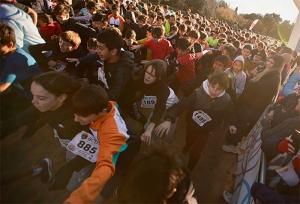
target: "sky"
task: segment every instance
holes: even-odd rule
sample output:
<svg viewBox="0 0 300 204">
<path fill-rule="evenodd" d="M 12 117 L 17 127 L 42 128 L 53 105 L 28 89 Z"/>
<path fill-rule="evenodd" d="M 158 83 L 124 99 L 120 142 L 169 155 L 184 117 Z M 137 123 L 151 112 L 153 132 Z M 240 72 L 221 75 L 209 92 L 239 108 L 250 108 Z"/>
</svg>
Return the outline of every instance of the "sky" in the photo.
<svg viewBox="0 0 300 204">
<path fill-rule="evenodd" d="M 234 9 L 238 6 L 238 14 L 243 13 L 245 14 L 250 13 L 258 13 L 263 15 L 267 13 L 274 13 L 279 14 L 282 19 L 285 20 L 289 20 L 293 24 L 296 20 L 297 16 L 299 12 L 296 6 L 295 5 L 293 0 L 224 0 L 229 6 L 230 8 Z"/>
</svg>

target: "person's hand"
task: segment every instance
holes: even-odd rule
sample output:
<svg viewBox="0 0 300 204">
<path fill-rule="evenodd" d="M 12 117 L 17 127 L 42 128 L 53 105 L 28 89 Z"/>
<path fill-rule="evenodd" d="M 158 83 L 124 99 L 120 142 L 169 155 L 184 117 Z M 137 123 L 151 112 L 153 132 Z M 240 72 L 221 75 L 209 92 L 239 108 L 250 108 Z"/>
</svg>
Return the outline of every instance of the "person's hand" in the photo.
<svg viewBox="0 0 300 204">
<path fill-rule="evenodd" d="M 290 137 L 286 137 L 285 139 L 280 142 L 277 146 L 277 149 L 281 152 L 285 152 L 289 154 L 294 154 L 295 152 L 295 147 L 290 143 L 293 143 L 293 141 Z"/>
<path fill-rule="evenodd" d="M 258 69 L 256 68 L 252 70 L 251 73 L 252 76 L 256 76 L 258 73 Z"/>
<path fill-rule="evenodd" d="M 295 147 L 290 143 L 293 143 L 293 140 L 291 138 L 287 137 L 286 136 L 285 140 L 288 141 L 288 153 L 290 154 L 294 154 L 295 152 Z"/>
<path fill-rule="evenodd" d="M 271 110 L 268 115 L 267 115 L 269 120 L 273 120 L 274 112 L 274 110 Z"/>
<path fill-rule="evenodd" d="M 89 85 L 89 81 L 88 78 L 81 78 L 77 80 L 81 83 L 81 86 L 84 86 Z"/>
<path fill-rule="evenodd" d="M 164 61 L 167 61 L 169 59 L 170 55 L 169 53 L 167 56 L 166 54 L 166 58 L 165 56 Z"/>
<path fill-rule="evenodd" d="M 178 98 L 180 101 L 183 97 L 184 99 L 184 93 L 180 88 L 177 93 Z"/>
<path fill-rule="evenodd" d="M 141 45 L 131 45 L 129 49 L 131 50 L 135 50 L 140 49 Z"/>
<path fill-rule="evenodd" d="M 146 131 L 141 135 L 141 140 L 144 142 L 149 146 L 151 142 L 151 132 L 147 131 Z"/>
<path fill-rule="evenodd" d="M 237 128 L 233 125 L 231 126 L 229 126 L 229 130 L 231 134 L 235 134 L 237 130 Z"/>
<path fill-rule="evenodd" d="M 168 134 L 169 131 L 171 126 L 171 122 L 169 121 L 165 121 L 159 125 L 155 130 L 155 134 L 160 137 L 162 137 L 164 133 Z"/>
<path fill-rule="evenodd" d="M 75 66 L 79 65 L 80 63 L 78 59 L 76 58 L 67 58 L 65 59 L 69 62 L 75 62 Z"/>
<path fill-rule="evenodd" d="M 203 53 L 201 52 L 197 53 L 195 53 L 195 59 L 200 59 L 203 55 Z"/>
<path fill-rule="evenodd" d="M 51 40 L 55 41 L 53 40 L 58 40 L 59 38 L 60 37 L 56 35 L 52 35 L 51 38 Z"/>
</svg>

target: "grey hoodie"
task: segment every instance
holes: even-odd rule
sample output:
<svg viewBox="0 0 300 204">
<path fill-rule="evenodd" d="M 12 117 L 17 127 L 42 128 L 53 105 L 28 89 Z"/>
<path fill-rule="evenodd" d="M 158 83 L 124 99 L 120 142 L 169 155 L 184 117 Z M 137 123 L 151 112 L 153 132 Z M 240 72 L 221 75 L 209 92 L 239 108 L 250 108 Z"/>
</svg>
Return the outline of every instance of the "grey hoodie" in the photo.
<svg viewBox="0 0 300 204">
<path fill-rule="evenodd" d="M 34 25 L 30 16 L 26 13 L 20 10 L 14 6 L 10 4 L 4 3 L 0 3 L 0 20 L 10 27 L 15 31 L 16 40 L 16 44 L 21 48 L 27 52 L 29 53 L 28 49 L 29 45 L 32 45 L 45 43 L 44 39 L 41 37 L 36 26 Z"/>
<path fill-rule="evenodd" d="M 225 73 L 228 73 L 228 75 L 231 79 L 232 80 L 232 84 L 234 87 L 236 94 L 237 98 L 243 91 L 245 86 L 246 80 L 246 75 L 244 71 L 243 72 L 244 62 L 244 58 L 240 55 L 235 58 L 231 68 L 227 68 L 225 71 Z M 241 61 L 243 65 L 241 69 L 238 73 L 234 73 L 233 70 L 233 66 L 236 61 Z"/>
</svg>

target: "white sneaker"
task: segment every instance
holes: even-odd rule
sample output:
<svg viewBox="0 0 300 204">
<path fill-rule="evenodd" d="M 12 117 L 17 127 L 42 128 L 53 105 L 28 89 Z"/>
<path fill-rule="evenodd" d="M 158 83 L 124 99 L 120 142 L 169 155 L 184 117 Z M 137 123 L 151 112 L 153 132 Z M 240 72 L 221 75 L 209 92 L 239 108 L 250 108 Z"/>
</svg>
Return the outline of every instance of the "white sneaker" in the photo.
<svg viewBox="0 0 300 204">
<path fill-rule="evenodd" d="M 234 196 L 232 194 L 226 191 L 223 191 L 223 197 L 226 203 L 231 204 L 232 200 L 232 196 Z"/>
<path fill-rule="evenodd" d="M 238 147 L 237 146 L 229 145 L 222 145 L 222 149 L 226 152 L 228 152 L 236 154 L 238 153 Z"/>
</svg>

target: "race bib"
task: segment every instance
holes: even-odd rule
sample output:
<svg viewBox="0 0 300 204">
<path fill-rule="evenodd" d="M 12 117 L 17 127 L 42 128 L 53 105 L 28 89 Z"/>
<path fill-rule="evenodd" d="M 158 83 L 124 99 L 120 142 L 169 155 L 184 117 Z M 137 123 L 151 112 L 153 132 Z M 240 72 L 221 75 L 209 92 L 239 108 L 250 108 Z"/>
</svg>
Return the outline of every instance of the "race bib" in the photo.
<svg viewBox="0 0 300 204">
<path fill-rule="evenodd" d="M 194 111 L 193 114 L 192 118 L 198 125 L 202 127 L 204 124 L 212 120 L 206 113 L 201 110 L 196 110 L 198 111 Z"/>
<path fill-rule="evenodd" d="M 294 167 L 292 163 L 290 163 L 290 164 L 286 166 L 276 170 L 276 171 L 289 186 L 294 186 L 298 184 L 299 180 L 299 178 L 296 172 L 295 173 Z"/>
<path fill-rule="evenodd" d="M 98 69 L 98 80 L 102 81 L 103 82 L 106 89 L 109 89 L 109 87 L 107 83 L 107 81 L 105 77 L 105 74 L 102 68 L 100 66 Z"/>
<path fill-rule="evenodd" d="M 53 70 L 56 71 L 63 71 L 66 67 L 67 65 L 68 64 L 59 60 L 56 61 L 56 62 L 52 60 L 51 59 L 48 63 L 49 68 L 48 66 L 48 68 Z"/>
<path fill-rule="evenodd" d="M 54 137 L 57 137 L 62 147 L 66 148 L 68 144 L 70 141 L 71 140 L 65 139 L 61 139 L 58 134 L 56 130 L 54 128 Z"/>
<path fill-rule="evenodd" d="M 96 138 L 92 135 L 84 131 L 82 131 L 73 138 L 68 144 L 66 148 L 73 153 L 82 157 L 91 162 L 95 162 L 97 161 L 97 157 L 99 150 L 99 142 L 97 138 Z"/>
<path fill-rule="evenodd" d="M 146 108 L 154 108 L 157 100 L 157 97 L 155 96 L 145 96 L 145 94 L 141 102 L 141 107 Z"/>
</svg>

